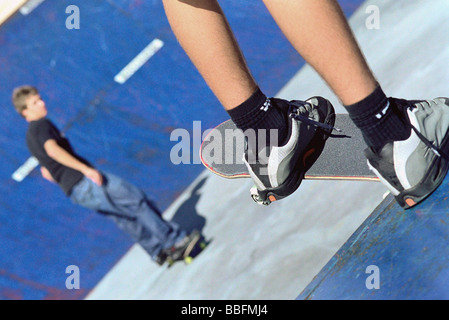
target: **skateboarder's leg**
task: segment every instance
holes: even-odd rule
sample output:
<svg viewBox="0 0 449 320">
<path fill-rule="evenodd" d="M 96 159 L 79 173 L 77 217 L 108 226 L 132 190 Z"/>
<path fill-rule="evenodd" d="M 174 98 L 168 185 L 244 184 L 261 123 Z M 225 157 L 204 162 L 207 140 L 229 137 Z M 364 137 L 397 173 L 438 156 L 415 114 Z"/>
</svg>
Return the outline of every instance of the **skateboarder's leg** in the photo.
<svg viewBox="0 0 449 320">
<path fill-rule="evenodd" d="M 358 102 L 373 92 L 377 84 L 375 77 L 369 68 L 340 7 L 336 1 L 332 0 L 264 0 L 265 5 L 287 38 L 298 52 L 320 75 L 328 84 L 344 105 L 348 105 Z"/>
<path fill-rule="evenodd" d="M 325 80 L 345 105 L 353 104 L 368 96 L 376 88 L 376 81 L 363 56 L 337 2 L 333 0 L 263 0 L 285 35 L 296 49 L 317 71 Z M 256 82 L 252 77 L 237 43 L 222 11 L 217 2 L 213 0 L 192 0 L 174 1 L 164 0 L 164 6 L 172 28 L 183 48 L 226 110 L 232 109 L 247 99 L 255 90 Z"/>
<path fill-rule="evenodd" d="M 232 109 L 250 97 L 256 89 L 257 85 L 250 72 L 225 16 L 216 0 L 163 0 L 164 5 L 167 16 L 173 31 L 181 45 L 209 86 L 226 110 Z"/>
<path fill-rule="evenodd" d="M 223 12 L 216 0 L 163 0 L 167 17 L 178 40 L 198 70 L 237 126 L 244 131 L 248 129 L 256 130 L 261 129 L 269 130 L 273 129 L 278 130 L 278 141 L 266 141 L 267 145 L 281 143 L 286 139 L 287 129 L 287 115 L 282 113 L 276 108 L 260 108 L 267 102 L 267 98 L 258 87 L 246 63 L 245 59 Z"/>
<path fill-rule="evenodd" d="M 286 119 L 274 108 L 270 108 L 267 113 L 260 110 L 266 99 L 262 92 L 254 90 L 257 86 L 246 64 L 243 56 L 224 15 L 217 1 L 213 0 L 165 0 L 164 4 L 169 21 L 179 41 L 199 71 L 238 127 L 242 129 L 278 129 L 279 141 L 286 142 Z M 265 4 L 287 37 L 298 51 L 318 72 L 326 81 L 345 106 L 358 103 L 375 91 L 377 83 L 361 52 L 346 20 L 336 0 L 265 0 Z M 377 136 L 374 132 L 390 132 L 387 128 L 398 128 L 401 124 L 393 117 L 391 123 L 388 121 L 380 127 L 377 123 L 369 123 L 369 127 L 376 128 L 363 134 L 368 144 L 382 145 L 384 140 L 402 138 L 409 132 L 402 132 L 398 135 Z M 348 109 L 357 118 L 360 110 L 366 109 L 374 114 L 383 109 L 385 97 L 380 87 L 374 98 L 364 102 L 363 109 L 358 106 Z M 385 119 L 391 118 L 389 113 Z"/>
<path fill-rule="evenodd" d="M 309 132 L 299 138 L 300 124 L 289 118 L 292 111 L 309 115 L 314 114 L 314 122 L 332 122 L 333 107 L 325 99 L 317 100 L 315 104 L 311 103 L 298 103 L 294 109 L 289 102 L 277 99 L 268 99 L 258 87 L 247 66 L 242 53 L 235 39 L 231 29 L 217 1 L 213 0 L 164 0 L 164 5 L 168 19 L 178 40 L 211 89 L 227 111 L 237 127 L 244 131 L 251 128 L 258 135 L 260 129 L 265 130 L 267 138 L 264 145 L 256 138 L 258 145 L 249 140 L 248 147 L 249 152 L 257 153 L 266 146 L 281 146 L 285 148 L 275 160 L 268 160 L 262 164 L 257 162 L 257 167 L 248 161 L 247 164 L 259 190 L 277 189 L 275 194 L 285 196 L 293 192 L 299 185 L 301 178 L 302 170 L 291 170 L 300 162 L 304 162 L 304 157 L 310 150 L 310 144 L 317 131 Z M 276 130 L 277 139 L 269 139 L 271 129 Z M 268 161 L 270 161 L 270 172 L 265 171 Z M 265 159 L 272 159 L 269 154 L 265 154 Z M 306 108 L 297 107 L 302 104 L 309 106 Z"/>
<path fill-rule="evenodd" d="M 347 109 L 354 122 L 361 130 L 367 144 L 376 148 L 384 145 L 386 141 L 408 138 L 410 132 L 393 112 L 389 112 L 380 120 L 373 116 L 383 111 L 388 101 L 382 89 L 378 84 L 364 56 L 337 1 L 333 0 L 263 0 L 266 6 L 290 42 L 310 65 L 319 73 Z"/>
</svg>

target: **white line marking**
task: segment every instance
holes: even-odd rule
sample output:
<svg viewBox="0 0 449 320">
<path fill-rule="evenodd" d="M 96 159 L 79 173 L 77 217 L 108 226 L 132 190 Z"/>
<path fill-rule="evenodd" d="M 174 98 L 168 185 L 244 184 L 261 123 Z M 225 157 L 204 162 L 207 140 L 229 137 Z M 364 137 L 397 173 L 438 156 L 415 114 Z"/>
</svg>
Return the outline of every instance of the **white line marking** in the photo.
<svg viewBox="0 0 449 320">
<path fill-rule="evenodd" d="M 13 179 L 18 182 L 20 182 L 24 180 L 26 176 L 28 176 L 39 164 L 38 160 L 34 157 L 30 157 L 27 161 L 12 174 L 12 179 Z"/>
<path fill-rule="evenodd" d="M 114 77 L 114 81 L 120 84 L 123 84 L 141 68 L 153 55 L 163 47 L 164 43 L 160 39 L 155 39 L 138 55 L 122 70 Z"/>
<path fill-rule="evenodd" d="M 35 9 L 43 2 L 46 0 L 29 0 L 25 5 L 20 8 L 20 13 L 25 16 L 29 14 Z"/>
</svg>

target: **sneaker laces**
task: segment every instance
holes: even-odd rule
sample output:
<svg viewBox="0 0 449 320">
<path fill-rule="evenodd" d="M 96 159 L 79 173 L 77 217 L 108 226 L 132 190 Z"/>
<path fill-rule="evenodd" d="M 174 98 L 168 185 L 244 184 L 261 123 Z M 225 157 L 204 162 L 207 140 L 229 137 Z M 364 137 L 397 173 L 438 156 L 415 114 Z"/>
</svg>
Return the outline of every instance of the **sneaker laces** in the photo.
<svg viewBox="0 0 449 320">
<path fill-rule="evenodd" d="M 414 126 L 410 123 L 406 124 L 411 128 L 425 145 L 434 153 L 439 157 L 441 157 L 449 161 L 449 155 L 442 150 L 440 149 L 436 146 L 430 141 Z M 413 104 L 406 107 L 410 110 L 412 110 L 417 107 Z"/>
<path fill-rule="evenodd" d="M 311 107 L 311 104 L 307 102 L 295 100 L 289 102 L 289 117 L 307 124 L 324 129 L 330 132 L 334 130 L 338 132 L 342 132 L 342 130 L 326 123 L 319 122 L 309 118 L 306 114 L 310 111 L 306 109 Z"/>
<path fill-rule="evenodd" d="M 449 160 L 449 156 L 443 151 L 441 150 L 437 147 L 422 134 L 416 127 L 411 124 L 410 125 L 411 129 L 415 132 L 422 142 L 434 153 L 439 157 L 443 157 L 444 159 Z"/>
</svg>

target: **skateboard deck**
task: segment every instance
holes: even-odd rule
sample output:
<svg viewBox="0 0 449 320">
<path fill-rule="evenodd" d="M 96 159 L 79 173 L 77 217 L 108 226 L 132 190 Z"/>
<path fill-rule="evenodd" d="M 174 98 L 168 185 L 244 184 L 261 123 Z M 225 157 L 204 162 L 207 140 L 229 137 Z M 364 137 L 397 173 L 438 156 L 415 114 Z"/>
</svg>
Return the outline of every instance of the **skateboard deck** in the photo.
<svg viewBox="0 0 449 320">
<path fill-rule="evenodd" d="M 341 129 L 341 132 L 331 134 L 327 140 L 324 149 L 319 157 L 309 170 L 305 173 L 305 179 L 323 180 L 344 180 L 367 181 L 379 181 L 378 177 L 373 174 L 369 169 L 363 151 L 367 147 L 360 131 L 353 123 L 347 114 L 337 114 L 334 127 Z M 210 131 L 203 141 L 200 150 L 200 154 L 201 160 L 204 166 L 214 173 L 222 177 L 230 179 L 239 178 L 250 178 L 249 172 L 242 160 L 244 151 L 244 133 L 236 127 L 232 120 L 227 120 Z"/>
</svg>

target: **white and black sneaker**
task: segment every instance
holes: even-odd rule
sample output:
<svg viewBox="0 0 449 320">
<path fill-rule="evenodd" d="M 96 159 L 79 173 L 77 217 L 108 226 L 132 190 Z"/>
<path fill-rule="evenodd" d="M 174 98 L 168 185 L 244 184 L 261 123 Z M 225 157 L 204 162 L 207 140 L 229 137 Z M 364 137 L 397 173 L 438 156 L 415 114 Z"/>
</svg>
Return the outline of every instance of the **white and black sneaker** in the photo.
<svg viewBox="0 0 449 320">
<path fill-rule="evenodd" d="M 247 142 L 243 160 L 246 165 L 252 178 L 255 183 L 255 187 L 251 189 L 251 196 L 258 204 L 267 205 L 274 201 L 282 199 L 296 191 L 304 177 L 305 173 L 318 158 L 322 151 L 335 122 L 335 112 L 331 102 L 321 97 L 314 97 L 306 101 L 288 101 L 274 98 L 270 99 L 272 105 L 288 115 L 288 132 L 286 140 L 282 145 L 264 145 L 260 148 L 250 147 Z"/>
<path fill-rule="evenodd" d="M 449 136 L 448 132 L 449 124 L 449 98 L 438 98 L 433 100 L 417 101 L 412 101 L 392 99 L 396 107 L 405 115 L 406 125 L 410 127 L 411 135 L 407 140 L 389 142 L 380 149 L 376 151 L 370 148 L 366 149 L 365 153 L 370 168 L 390 190 L 400 205 L 406 209 L 411 208 L 425 199 L 441 184 L 449 168 Z"/>
</svg>

